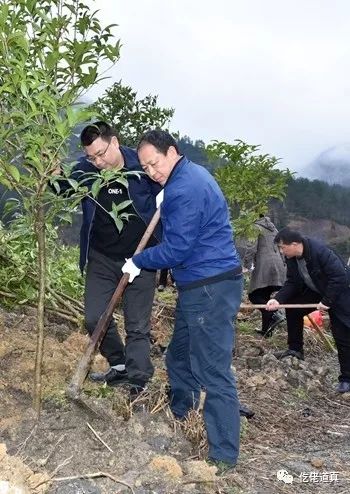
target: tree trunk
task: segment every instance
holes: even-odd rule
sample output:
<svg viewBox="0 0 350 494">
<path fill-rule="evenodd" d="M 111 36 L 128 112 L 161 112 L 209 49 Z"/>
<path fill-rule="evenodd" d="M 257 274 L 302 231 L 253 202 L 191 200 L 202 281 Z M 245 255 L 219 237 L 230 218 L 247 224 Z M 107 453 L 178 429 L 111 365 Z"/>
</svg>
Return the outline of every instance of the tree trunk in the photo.
<svg viewBox="0 0 350 494">
<path fill-rule="evenodd" d="M 45 215 L 44 208 L 39 199 L 39 203 L 35 220 L 35 231 L 38 244 L 38 257 L 37 261 L 38 265 L 38 280 L 39 284 L 38 293 L 37 316 L 37 341 L 35 367 L 35 379 L 33 399 L 33 407 L 39 420 L 41 409 L 42 367 L 44 343 L 44 326 L 45 304 L 46 276 L 46 260 L 45 237 Z"/>
</svg>

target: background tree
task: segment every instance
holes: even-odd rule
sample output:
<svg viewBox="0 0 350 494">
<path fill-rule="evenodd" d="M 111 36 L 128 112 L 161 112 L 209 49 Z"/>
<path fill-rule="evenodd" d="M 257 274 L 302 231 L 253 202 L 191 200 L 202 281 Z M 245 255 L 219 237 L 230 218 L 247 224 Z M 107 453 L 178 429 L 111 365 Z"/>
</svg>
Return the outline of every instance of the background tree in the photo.
<svg viewBox="0 0 350 494">
<path fill-rule="evenodd" d="M 233 215 L 236 235 L 252 238 L 257 234 L 254 225 L 254 221 L 259 218 L 259 214 L 267 214 L 269 201 L 274 198 L 281 200 L 285 195 L 287 183 L 292 174 L 287 170 L 281 170 L 276 168 L 279 162 L 278 158 L 265 154 L 258 154 L 259 146 L 247 144 L 240 140 L 235 140 L 236 144 L 216 141 L 206 147 L 210 159 L 217 161 L 223 161 L 224 165 L 216 168 L 215 177 L 220 185 L 228 201 Z"/>
<path fill-rule="evenodd" d="M 91 111 L 80 107 L 74 107 L 77 100 L 87 89 L 98 82 L 98 66 L 101 60 L 109 60 L 112 64 L 119 58 L 119 42 L 112 41 L 112 26 L 102 27 L 95 12 L 82 2 L 73 0 L 0 0 L 0 138 L 1 142 L 0 161 L 0 183 L 17 192 L 21 197 L 24 210 L 37 247 L 36 259 L 39 283 L 38 298 L 38 332 L 35 373 L 34 406 L 39 416 L 41 389 L 41 368 L 43 351 L 44 305 L 46 286 L 46 237 L 47 227 L 63 204 L 47 187 L 53 170 L 66 159 L 66 145 L 73 128 L 79 123 L 91 117 Z"/>
<path fill-rule="evenodd" d="M 166 128 L 170 121 L 174 113 L 174 109 L 170 108 L 161 108 L 158 104 L 158 96 L 148 95 L 142 99 L 137 99 L 137 92 L 133 90 L 130 86 L 124 86 L 120 81 L 113 84 L 96 102 L 92 107 L 101 115 L 102 119 L 110 123 L 117 131 L 119 137 L 122 144 L 130 146 L 135 146 L 142 135 L 148 130 L 152 128 Z"/>
</svg>

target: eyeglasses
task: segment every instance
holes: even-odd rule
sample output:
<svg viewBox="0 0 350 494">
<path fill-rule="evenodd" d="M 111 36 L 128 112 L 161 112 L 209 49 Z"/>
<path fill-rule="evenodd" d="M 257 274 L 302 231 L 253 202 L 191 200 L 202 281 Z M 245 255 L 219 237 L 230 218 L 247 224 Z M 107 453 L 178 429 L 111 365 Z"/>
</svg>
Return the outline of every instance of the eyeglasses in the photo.
<svg viewBox="0 0 350 494">
<path fill-rule="evenodd" d="M 102 158 L 102 160 L 105 156 L 111 143 L 111 140 L 110 140 L 105 150 L 100 152 L 93 156 L 87 155 L 86 156 L 87 160 L 92 163 L 95 163 L 97 159 Z"/>
</svg>

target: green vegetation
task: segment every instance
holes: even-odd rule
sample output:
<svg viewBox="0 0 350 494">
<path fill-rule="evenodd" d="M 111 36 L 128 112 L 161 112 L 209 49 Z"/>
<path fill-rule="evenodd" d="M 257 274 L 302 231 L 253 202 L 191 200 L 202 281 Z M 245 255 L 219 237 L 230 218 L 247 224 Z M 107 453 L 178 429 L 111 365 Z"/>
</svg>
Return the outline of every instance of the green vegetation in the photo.
<svg viewBox="0 0 350 494">
<path fill-rule="evenodd" d="M 272 198 L 282 200 L 284 197 L 288 179 L 292 176 L 289 170 L 280 170 L 276 168 L 279 162 L 275 156 L 258 154 L 259 146 L 247 144 L 237 139 L 236 144 L 215 141 L 207 147 L 208 156 L 214 160 L 222 160 L 225 164 L 215 170 L 215 176 L 225 195 L 231 208 L 233 215 L 236 235 L 251 238 L 256 237 L 256 231 L 254 227 L 254 221 L 259 218 L 259 214 L 266 214 L 269 202 Z"/>
<path fill-rule="evenodd" d="M 349 213 L 350 207 L 350 188 L 339 185 L 330 185 L 319 180 L 309 180 L 305 178 L 298 178 L 296 179 L 289 179 L 285 204 L 287 211 L 310 219 L 328 219 L 344 225 L 350 226 L 350 217 Z"/>
<path fill-rule="evenodd" d="M 21 205 L 33 235 L 33 243 L 37 246 L 36 275 L 38 281 L 37 314 L 38 333 L 35 372 L 34 407 L 39 416 L 41 391 L 41 371 L 43 351 L 45 298 L 47 286 L 47 256 L 46 233 L 49 225 L 60 210 L 61 204 L 47 188 L 52 174 L 67 156 L 67 140 L 77 124 L 91 117 L 91 111 L 76 106 L 77 99 L 89 88 L 98 82 L 98 64 L 104 60 L 114 63 L 119 58 L 119 41 L 111 43 L 113 26 L 102 27 L 96 15 L 86 4 L 72 0 L 43 0 L 39 2 L 31 0 L 0 0 L 0 90 L 1 100 L 0 123 L 0 140 L 2 144 L 0 158 L 0 183 L 18 194 L 22 201 Z"/>
<path fill-rule="evenodd" d="M 109 88 L 105 92 L 96 102 L 92 107 L 97 111 L 101 118 L 112 125 L 116 130 L 121 143 L 128 146 L 135 146 L 142 135 L 148 130 L 152 128 L 167 128 L 168 125 L 174 113 L 174 109 L 170 108 L 162 108 L 158 106 L 158 96 L 148 95 L 141 99 L 137 99 L 137 92 L 133 90 L 130 86 L 124 86 L 120 81 L 115 83 Z"/>
</svg>

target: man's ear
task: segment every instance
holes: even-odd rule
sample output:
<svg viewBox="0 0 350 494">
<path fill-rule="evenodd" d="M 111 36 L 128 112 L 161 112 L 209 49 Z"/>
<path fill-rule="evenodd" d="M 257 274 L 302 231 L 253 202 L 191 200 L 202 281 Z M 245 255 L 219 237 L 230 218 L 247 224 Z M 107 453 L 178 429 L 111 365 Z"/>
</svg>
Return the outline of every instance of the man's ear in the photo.
<svg viewBox="0 0 350 494">
<path fill-rule="evenodd" d="M 111 141 L 111 142 L 119 148 L 120 145 L 117 137 L 116 136 L 112 136 Z"/>
<path fill-rule="evenodd" d="M 168 149 L 167 155 L 172 158 L 175 159 L 177 158 L 178 154 L 174 146 L 170 146 Z"/>
</svg>

